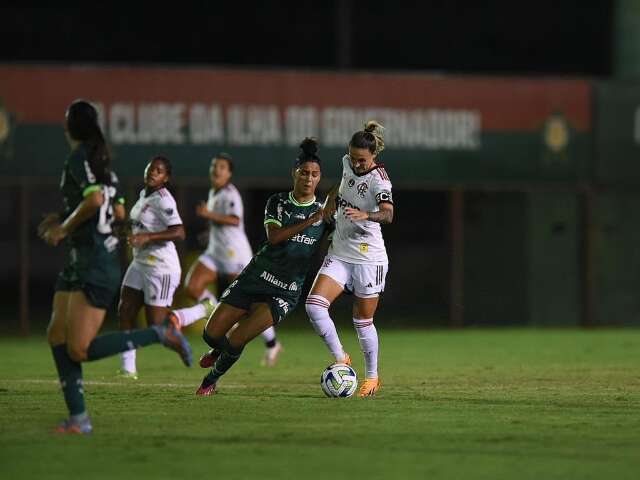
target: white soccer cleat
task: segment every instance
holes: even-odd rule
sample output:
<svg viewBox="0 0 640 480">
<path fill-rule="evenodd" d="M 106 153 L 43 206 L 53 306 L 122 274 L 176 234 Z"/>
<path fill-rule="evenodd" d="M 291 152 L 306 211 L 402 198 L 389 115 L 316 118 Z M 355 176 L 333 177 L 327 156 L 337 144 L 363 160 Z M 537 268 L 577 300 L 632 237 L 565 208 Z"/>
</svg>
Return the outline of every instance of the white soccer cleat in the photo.
<svg viewBox="0 0 640 480">
<path fill-rule="evenodd" d="M 261 366 L 273 367 L 277 362 L 280 353 L 282 352 L 283 348 L 280 342 L 276 341 L 276 344 L 272 347 L 266 349 L 264 356 L 261 362 Z"/>
</svg>

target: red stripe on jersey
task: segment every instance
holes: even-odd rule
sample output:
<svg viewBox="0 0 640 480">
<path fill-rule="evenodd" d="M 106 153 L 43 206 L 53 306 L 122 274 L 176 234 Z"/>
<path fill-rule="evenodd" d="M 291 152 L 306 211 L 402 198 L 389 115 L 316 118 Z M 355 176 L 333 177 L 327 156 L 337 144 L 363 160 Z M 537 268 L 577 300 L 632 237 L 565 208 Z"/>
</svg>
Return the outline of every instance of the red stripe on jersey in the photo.
<svg viewBox="0 0 640 480">
<path fill-rule="evenodd" d="M 389 178 L 384 168 L 378 168 L 377 170 L 380 176 L 383 180 L 389 181 Z"/>
</svg>

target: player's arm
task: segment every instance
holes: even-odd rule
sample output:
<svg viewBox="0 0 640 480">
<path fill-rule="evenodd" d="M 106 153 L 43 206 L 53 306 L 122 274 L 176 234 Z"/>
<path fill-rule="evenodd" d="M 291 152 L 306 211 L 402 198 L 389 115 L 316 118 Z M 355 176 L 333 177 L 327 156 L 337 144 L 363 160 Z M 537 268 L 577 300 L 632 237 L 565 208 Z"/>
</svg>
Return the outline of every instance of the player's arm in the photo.
<svg viewBox="0 0 640 480">
<path fill-rule="evenodd" d="M 93 217 L 104 201 L 104 197 L 102 193 L 101 189 L 86 188 L 84 198 L 76 208 L 65 220 L 62 224 L 56 223 L 52 223 L 50 227 L 44 232 L 43 237 L 46 242 L 53 246 L 57 246 L 59 242 L 78 228 L 82 224 Z"/>
<path fill-rule="evenodd" d="M 277 222 L 266 221 L 265 225 L 267 240 L 271 245 L 276 245 L 286 241 L 300 233 L 313 224 L 319 221 L 323 218 L 323 210 L 321 207 L 307 219 L 291 225 L 283 226 Z"/>
<path fill-rule="evenodd" d="M 352 208 L 345 208 L 345 215 L 353 221 L 358 221 L 367 220 L 382 224 L 391 224 L 393 220 L 394 209 L 392 204 L 387 202 L 379 204 L 379 211 L 373 212 L 366 212 Z"/>
<path fill-rule="evenodd" d="M 129 243 L 134 247 L 141 247 L 148 243 L 153 242 L 176 241 L 185 239 L 185 230 L 183 225 L 174 225 L 168 227 L 166 230 L 158 232 L 149 232 L 136 234 L 129 237 Z"/>
<path fill-rule="evenodd" d="M 324 209 L 323 220 L 328 223 L 332 221 L 336 210 L 336 200 L 339 188 L 339 183 L 333 186 L 328 193 L 323 207 Z"/>
<path fill-rule="evenodd" d="M 196 206 L 196 215 L 200 217 L 213 222 L 220 225 L 230 225 L 237 226 L 240 224 L 240 220 L 238 216 L 234 215 L 227 215 L 215 212 L 210 212 L 207 208 L 206 202 L 202 202 Z"/>
</svg>

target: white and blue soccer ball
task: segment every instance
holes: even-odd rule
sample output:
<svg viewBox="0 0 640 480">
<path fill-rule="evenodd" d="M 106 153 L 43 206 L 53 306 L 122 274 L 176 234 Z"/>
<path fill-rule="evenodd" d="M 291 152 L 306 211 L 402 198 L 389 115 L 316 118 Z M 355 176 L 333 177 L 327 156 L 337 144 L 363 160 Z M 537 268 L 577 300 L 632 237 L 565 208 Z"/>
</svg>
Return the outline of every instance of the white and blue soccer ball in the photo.
<svg viewBox="0 0 640 480">
<path fill-rule="evenodd" d="M 348 365 L 341 363 L 337 363 L 329 366 L 322 373 L 320 381 L 321 387 L 326 396 L 332 398 L 344 398 L 352 396 L 355 392 L 357 388 L 357 377 L 355 371 Z"/>
</svg>

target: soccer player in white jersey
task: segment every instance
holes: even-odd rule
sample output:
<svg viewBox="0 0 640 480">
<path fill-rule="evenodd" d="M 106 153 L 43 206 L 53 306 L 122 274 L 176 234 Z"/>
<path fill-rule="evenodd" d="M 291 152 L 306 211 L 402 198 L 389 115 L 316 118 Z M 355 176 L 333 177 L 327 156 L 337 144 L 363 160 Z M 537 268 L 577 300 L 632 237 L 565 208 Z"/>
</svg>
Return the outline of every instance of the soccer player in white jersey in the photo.
<svg viewBox="0 0 640 480">
<path fill-rule="evenodd" d="M 228 153 L 219 153 L 211 161 L 210 172 L 211 188 L 207 202 L 201 202 L 196 208 L 196 215 L 209 221 L 209 242 L 206 250 L 193 265 L 187 275 L 185 283 L 187 293 L 195 300 L 210 298 L 215 304 L 218 299 L 208 290 L 207 285 L 217 283 L 219 292 L 223 291 L 239 274 L 250 261 L 253 253 L 244 229 L 242 197 L 236 187 L 230 182 L 233 174 L 233 159 Z M 274 366 L 282 348 L 281 343 L 277 340 L 274 327 L 269 327 L 261 334 L 267 347 L 262 362 L 266 366 Z"/>
<path fill-rule="evenodd" d="M 354 294 L 353 321 L 364 356 L 365 366 L 365 379 L 359 391 L 359 397 L 375 396 L 381 384 L 378 374 L 378 336 L 373 321 L 380 295 L 384 290 L 388 259 L 380 225 L 392 223 L 394 213 L 391 183 L 383 165 L 378 158 L 384 147 L 381 124 L 371 121 L 366 124 L 364 130 L 354 133 L 350 141 L 348 153 L 342 160 L 342 178 L 338 187 L 329 194 L 324 212 L 326 220 L 335 214 L 336 226 L 331 245 L 320 269 L 306 301 L 306 309 L 315 330 L 322 338 L 337 362 L 351 364 L 350 355 L 344 351 L 328 309 L 335 299 L 344 291 Z"/>
<path fill-rule="evenodd" d="M 174 241 L 185 239 L 185 231 L 174 198 L 166 187 L 170 179 L 172 170 L 170 161 L 162 156 L 155 156 L 145 168 L 145 186 L 130 213 L 132 232 L 128 240 L 133 249 L 133 259 L 127 270 L 122 285 L 119 309 L 120 330 L 131 330 L 143 304 L 148 325 L 160 325 L 169 314 L 175 290 L 180 283 L 181 267 Z M 119 374 L 126 377 L 137 378 L 136 357 L 136 350 L 132 349 L 122 353 L 122 367 Z"/>
</svg>

